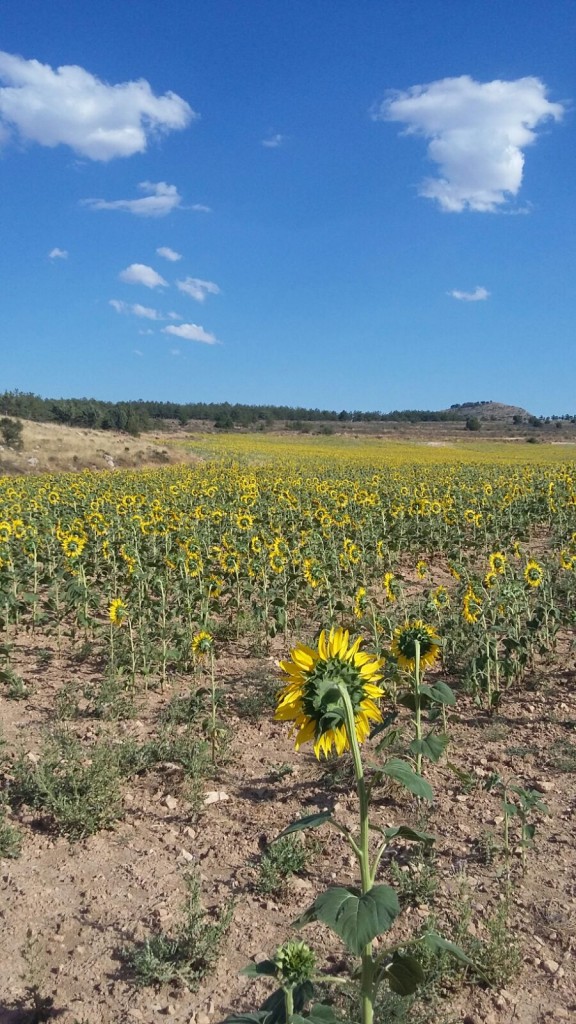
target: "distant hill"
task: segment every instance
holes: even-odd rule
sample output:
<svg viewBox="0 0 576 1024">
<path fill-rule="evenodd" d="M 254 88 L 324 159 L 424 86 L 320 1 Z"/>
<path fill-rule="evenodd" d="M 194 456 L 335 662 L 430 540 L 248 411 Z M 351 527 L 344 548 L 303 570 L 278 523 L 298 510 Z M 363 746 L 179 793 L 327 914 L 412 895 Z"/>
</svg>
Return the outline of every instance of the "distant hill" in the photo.
<svg viewBox="0 0 576 1024">
<path fill-rule="evenodd" d="M 533 415 L 521 407 L 490 401 L 472 402 L 451 405 L 448 412 L 455 413 L 463 418 L 476 417 L 481 420 L 487 420 L 501 422 L 513 422 L 515 417 L 521 417 L 522 421 L 527 421 L 533 418 Z"/>
</svg>

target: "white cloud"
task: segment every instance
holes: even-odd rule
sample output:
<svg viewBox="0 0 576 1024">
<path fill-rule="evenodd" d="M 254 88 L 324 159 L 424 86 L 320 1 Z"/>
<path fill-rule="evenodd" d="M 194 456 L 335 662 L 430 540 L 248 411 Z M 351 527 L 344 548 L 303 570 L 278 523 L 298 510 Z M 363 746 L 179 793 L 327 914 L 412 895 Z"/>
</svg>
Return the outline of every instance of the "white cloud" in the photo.
<svg viewBox="0 0 576 1024">
<path fill-rule="evenodd" d="M 174 348 L 170 349 L 170 354 L 175 357 L 180 355 L 181 354 L 181 350 L 177 348 Z"/>
<path fill-rule="evenodd" d="M 138 355 L 136 356 L 141 357 L 143 356 L 143 352 L 141 350 L 137 349 L 133 349 L 133 354 Z"/>
<path fill-rule="evenodd" d="M 212 209 L 208 206 L 200 203 L 197 203 L 192 205 L 191 209 L 196 212 L 211 213 Z"/>
<path fill-rule="evenodd" d="M 164 246 L 156 249 L 157 254 L 169 261 L 174 262 L 181 260 L 182 256 L 169 247 L 164 247 Z"/>
<path fill-rule="evenodd" d="M 155 309 L 138 304 L 130 304 L 120 300 L 112 299 L 109 303 L 118 313 L 135 315 L 135 316 L 152 320 L 162 320 L 165 318 Z"/>
<path fill-rule="evenodd" d="M 477 286 L 473 292 L 466 292 L 457 290 L 453 290 L 447 293 L 452 297 L 458 300 L 473 302 L 486 300 L 489 297 L 490 293 L 484 286 Z"/>
<path fill-rule="evenodd" d="M 14 132 L 23 140 L 49 147 L 65 144 L 81 155 L 92 160 L 105 161 L 146 151 L 150 137 L 166 131 L 183 129 L 197 116 L 186 101 L 171 91 L 157 97 L 145 79 L 109 85 L 79 66 L 67 65 L 54 69 L 49 65 L 0 51 L 0 116 L 0 124 L 4 135 Z"/>
<path fill-rule="evenodd" d="M 67 259 L 69 254 L 67 250 L 65 250 L 55 247 L 50 252 L 47 257 L 52 260 L 57 259 Z"/>
<path fill-rule="evenodd" d="M 211 345 L 219 343 L 214 335 L 205 331 L 202 326 L 191 323 L 184 323 L 177 326 L 171 325 L 162 329 L 164 333 L 172 335 L 187 340 L 200 342 Z"/>
<path fill-rule="evenodd" d="M 137 284 L 141 284 L 149 288 L 154 288 L 162 286 L 168 286 L 168 283 L 152 268 L 146 265 L 135 263 L 128 267 L 119 274 L 119 279 L 126 283 Z"/>
<path fill-rule="evenodd" d="M 374 119 L 400 122 L 406 125 L 404 134 L 423 136 L 428 142 L 428 158 L 438 166 L 438 176 L 424 179 L 419 188 L 419 195 L 437 201 L 444 211 L 459 212 L 466 210 L 493 212 L 518 194 L 522 182 L 524 162 L 524 149 L 536 140 L 535 129 L 549 119 L 560 120 L 564 111 L 562 104 L 548 101 L 544 84 L 539 78 L 527 77 L 512 81 L 477 82 L 467 75 L 455 78 L 447 78 L 425 85 L 416 85 L 405 91 L 392 91 L 374 113 Z"/>
<path fill-rule="evenodd" d="M 220 293 L 220 288 L 213 282 L 195 278 L 189 277 L 183 280 L 177 280 L 176 285 L 180 291 L 187 294 L 197 301 L 203 303 L 208 294 L 216 295 Z"/>
<path fill-rule="evenodd" d="M 173 311 L 169 311 L 167 315 L 168 319 L 177 320 L 182 320 L 183 318 L 181 315 Z"/>
<path fill-rule="evenodd" d="M 286 141 L 286 136 L 279 133 L 270 134 L 270 135 L 261 141 L 262 146 L 269 148 L 278 148 Z"/>
<path fill-rule="evenodd" d="M 131 213 L 138 216 L 153 217 L 165 216 L 181 205 L 182 197 L 179 193 L 177 187 L 163 182 L 154 183 L 146 181 L 137 185 L 140 190 L 149 194 L 139 199 L 127 200 L 123 199 L 110 201 L 102 199 L 90 199 L 84 200 L 84 204 L 95 210 L 117 210 Z"/>
</svg>

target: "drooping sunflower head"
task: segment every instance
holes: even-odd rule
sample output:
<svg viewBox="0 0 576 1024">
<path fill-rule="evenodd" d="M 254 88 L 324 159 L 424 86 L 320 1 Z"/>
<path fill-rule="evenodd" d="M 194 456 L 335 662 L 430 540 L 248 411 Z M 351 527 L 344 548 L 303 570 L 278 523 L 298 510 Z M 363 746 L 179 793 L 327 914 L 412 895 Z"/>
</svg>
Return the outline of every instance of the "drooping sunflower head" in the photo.
<svg viewBox="0 0 576 1024">
<path fill-rule="evenodd" d="M 393 636 L 391 650 L 399 666 L 409 671 L 413 670 L 416 664 L 417 648 L 418 643 L 420 653 L 419 657 L 421 670 L 434 664 L 440 654 L 440 638 L 433 627 L 426 624 L 420 619 L 412 619 L 395 629 Z"/>
<path fill-rule="evenodd" d="M 275 721 L 293 721 L 293 731 L 297 732 L 295 744 L 297 750 L 304 742 L 313 741 L 316 757 L 327 756 L 334 747 L 338 756 L 350 747 L 345 721 L 345 702 L 339 686 L 344 687 L 350 699 L 354 715 L 356 737 L 360 744 L 370 735 L 371 723 L 383 721 L 377 702 L 385 693 L 377 684 L 382 679 L 381 668 L 384 660 L 360 650 L 362 637 L 350 642 L 349 631 L 333 627 L 328 635 L 324 630 L 319 636 L 317 650 L 300 643 L 291 652 L 290 660 L 281 662 L 280 666 L 288 681 L 279 695 Z"/>
</svg>

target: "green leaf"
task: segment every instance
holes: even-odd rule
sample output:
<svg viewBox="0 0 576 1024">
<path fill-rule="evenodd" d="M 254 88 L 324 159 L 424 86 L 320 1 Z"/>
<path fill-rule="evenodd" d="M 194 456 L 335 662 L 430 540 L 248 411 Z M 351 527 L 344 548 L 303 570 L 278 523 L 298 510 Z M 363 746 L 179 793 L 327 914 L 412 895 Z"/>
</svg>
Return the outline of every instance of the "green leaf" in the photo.
<svg viewBox="0 0 576 1024">
<path fill-rule="evenodd" d="M 454 693 L 450 687 L 444 682 L 438 682 L 431 686 L 430 689 L 433 700 L 444 705 L 453 706 L 456 704 L 456 698 Z"/>
<path fill-rule="evenodd" d="M 391 927 L 400 910 L 396 892 L 388 886 L 379 884 L 363 895 L 357 888 L 333 887 L 317 897 L 313 905 L 293 923 L 297 927 L 316 921 L 321 921 L 330 927 L 345 943 L 351 952 L 358 955 L 371 940 Z"/>
<path fill-rule="evenodd" d="M 422 938 L 424 943 L 433 953 L 449 953 L 459 961 L 467 966 L 475 967 L 473 962 L 464 952 L 460 947 L 434 932 L 429 932 Z"/>
<path fill-rule="evenodd" d="M 325 1004 L 316 1003 L 312 1006 L 306 1018 L 295 1013 L 292 1017 L 293 1024 L 344 1024 L 344 1022 L 334 1014 L 333 1008 Z"/>
<path fill-rule="evenodd" d="M 436 763 L 441 757 L 449 742 L 449 737 L 445 734 L 440 734 L 430 733 L 421 740 L 415 740 L 410 744 L 409 749 L 411 753 L 415 754 L 419 753 Z"/>
<path fill-rule="evenodd" d="M 283 837 L 292 833 L 306 829 L 319 827 L 324 823 L 332 818 L 332 811 L 325 811 L 309 815 L 295 821 L 285 828 L 272 842 L 274 842 Z"/>
<path fill-rule="evenodd" d="M 391 963 L 386 966 L 385 971 L 388 982 L 392 991 L 401 996 L 412 995 L 424 981 L 424 972 L 419 962 L 412 956 L 406 954 L 395 952 L 392 959 Z"/>
<path fill-rule="evenodd" d="M 433 800 L 433 790 L 429 783 L 421 776 L 416 773 L 409 763 L 399 758 L 391 758 L 381 769 L 382 773 L 401 784 L 413 794 L 429 801 Z"/>
<path fill-rule="evenodd" d="M 260 1008 L 260 1012 L 264 1011 L 267 1013 L 266 1020 L 266 1024 L 286 1024 L 286 1018 L 285 995 L 283 989 L 280 988 L 267 998 Z M 298 1014 L 303 1010 L 307 1002 L 309 1002 L 314 993 L 314 988 L 311 982 L 307 981 L 295 986 L 293 990 L 294 1011 Z"/>
<path fill-rule="evenodd" d="M 397 826 L 385 829 L 377 826 L 369 826 L 377 831 L 388 841 L 398 838 L 421 843 L 428 845 L 435 842 L 435 837 L 428 833 L 416 830 L 406 825 Z"/>
<path fill-rule="evenodd" d="M 243 976 L 251 977 L 262 976 L 262 975 L 276 977 L 278 969 L 276 963 L 271 960 L 265 960 L 257 963 L 250 963 L 239 972 Z"/>
</svg>

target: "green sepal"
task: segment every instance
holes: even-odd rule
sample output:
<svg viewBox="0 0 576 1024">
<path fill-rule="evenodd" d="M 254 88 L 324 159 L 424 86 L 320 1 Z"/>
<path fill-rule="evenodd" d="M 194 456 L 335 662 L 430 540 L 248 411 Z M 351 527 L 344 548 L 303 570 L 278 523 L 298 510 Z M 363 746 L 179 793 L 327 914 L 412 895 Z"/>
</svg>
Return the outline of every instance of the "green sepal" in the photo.
<svg viewBox="0 0 576 1024">
<path fill-rule="evenodd" d="M 266 960 L 256 963 L 250 963 L 239 971 L 240 975 L 250 977 L 263 976 L 261 975 L 276 977 L 278 970 L 278 968 L 275 962 L 271 960 Z"/>
<path fill-rule="evenodd" d="M 385 885 L 377 885 L 363 895 L 359 889 L 351 887 L 333 887 L 318 896 L 313 905 L 294 922 L 294 927 L 301 927 L 309 923 L 320 921 L 327 925 L 341 938 L 352 953 L 360 955 L 365 946 L 376 937 L 389 929 L 400 911 L 397 895 L 394 889 Z"/>
<path fill-rule="evenodd" d="M 276 841 L 283 837 L 295 832 L 311 828 L 315 828 L 320 826 L 332 818 L 332 811 L 325 811 L 306 816 L 293 822 L 282 831 L 272 842 Z"/>
<path fill-rule="evenodd" d="M 429 783 L 421 776 L 416 773 L 409 763 L 399 758 L 392 758 L 379 769 L 385 775 L 402 785 L 412 793 L 417 796 L 429 801 L 433 801 L 433 790 Z"/>
<path fill-rule="evenodd" d="M 436 763 L 440 758 L 444 752 L 449 742 L 449 737 L 445 734 L 436 734 L 431 732 L 421 740 L 416 739 L 411 742 L 409 749 L 412 754 L 421 754 Z"/>
<path fill-rule="evenodd" d="M 412 995 L 424 981 L 425 977 L 422 967 L 416 958 L 407 954 L 395 952 L 390 963 L 385 966 L 384 972 L 391 990 L 402 997 Z"/>
</svg>

